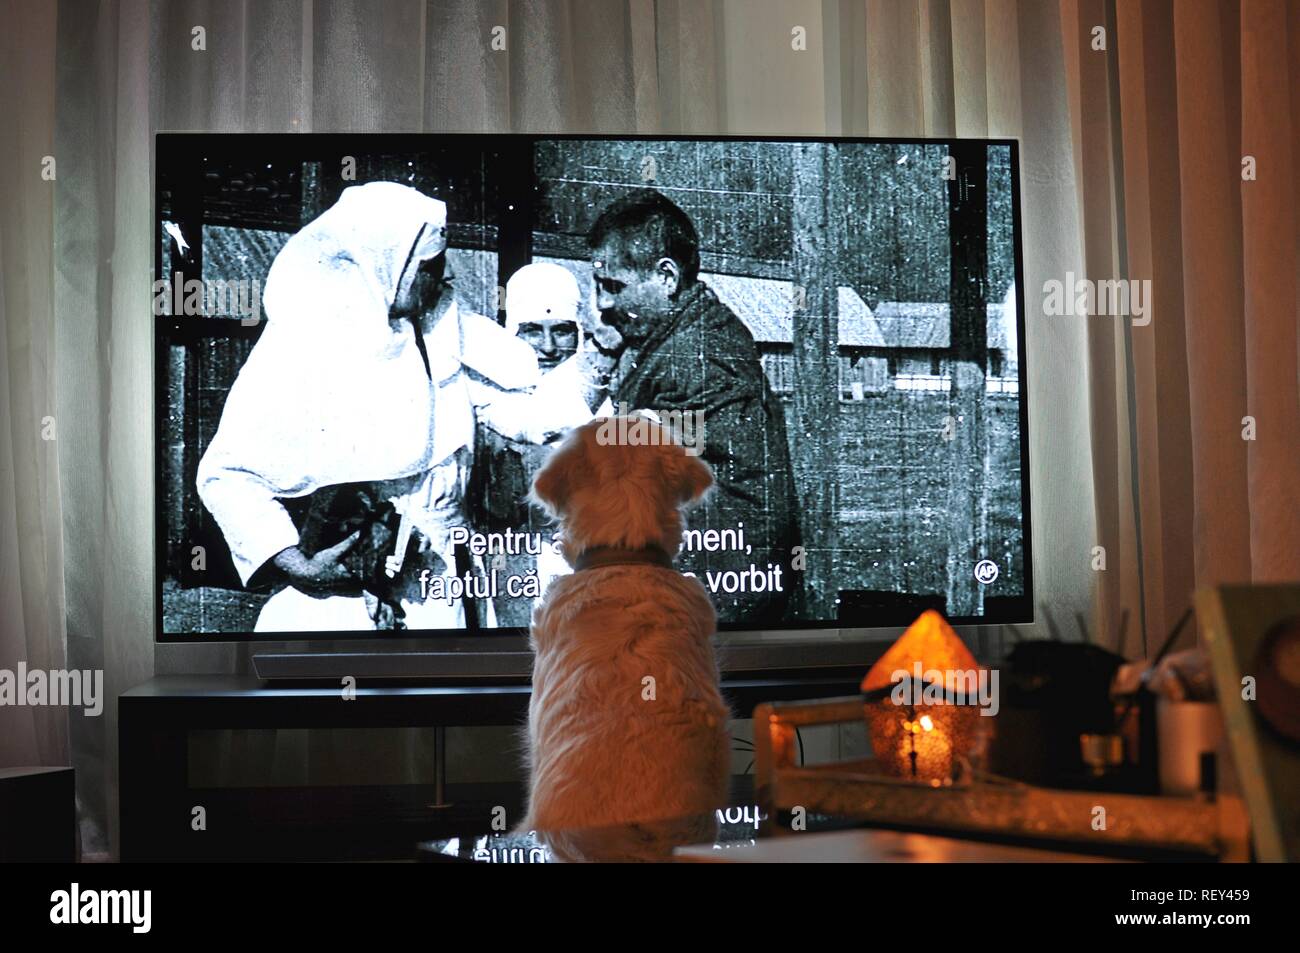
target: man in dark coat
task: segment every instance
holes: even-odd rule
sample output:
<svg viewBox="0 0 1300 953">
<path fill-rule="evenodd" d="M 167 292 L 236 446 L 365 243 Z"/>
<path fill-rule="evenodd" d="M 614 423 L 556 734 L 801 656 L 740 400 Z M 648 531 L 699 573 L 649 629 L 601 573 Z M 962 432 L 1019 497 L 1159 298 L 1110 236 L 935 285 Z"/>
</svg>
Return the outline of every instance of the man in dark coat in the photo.
<svg viewBox="0 0 1300 953">
<path fill-rule="evenodd" d="M 790 570 L 795 546 L 799 545 L 796 498 L 783 409 L 766 380 L 753 337 L 741 320 L 698 278 L 699 253 L 696 229 L 682 210 L 656 190 L 638 189 L 604 209 L 588 236 L 601 319 L 620 333 L 624 347 L 610 376 L 609 390 L 620 412 L 645 409 L 659 412 L 702 413 L 702 459 L 712 467 L 718 486 L 701 507 L 688 515 L 688 530 L 701 530 L 703 547 L 682 554 L 677 565 L 696 574 L 713 593 L 720 620 L 756 625 L 790 618 L 802 576 Z M 747 551 L 706 551 L 713 536 L 704 531 L 742 530 Z"/>
</svg>

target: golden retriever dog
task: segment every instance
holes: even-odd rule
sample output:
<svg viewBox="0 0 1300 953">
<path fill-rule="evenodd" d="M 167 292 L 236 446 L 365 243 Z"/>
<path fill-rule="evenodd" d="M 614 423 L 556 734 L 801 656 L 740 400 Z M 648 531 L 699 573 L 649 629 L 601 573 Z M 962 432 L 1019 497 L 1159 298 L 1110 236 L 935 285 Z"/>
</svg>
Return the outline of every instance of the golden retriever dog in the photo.
<svg viewBox="0 0 1300 953">
<path fill-rule="evenodd" d="M 559 548 L 574 572 L 553 581 L 533 614 L 530 639 L 535 658 L 526 746 L 530 775 L 527 829 L 565 834 L 546 838 L 559 859 L 629 860 L 666 858 L 674 844 L 712 840 L 715 813 L 729 795 L 729 712 L 718 689 L 718 671 L 711 640 L 716 628 L 715 612 L 704 587 L 671 566 L 682 540 L 682 509 L 699 500 L 714 483 L 709 467 L 677 443 L 671 430 L 640 416 L 624 429 L 609 425 L 618 418 L 600 418 L 573 431 L 548 459 L 533 481 L 532 499 L 560 524 Z M 642 437 L 640 444 L 610 438 L 636 430 Z"/>
</svg>

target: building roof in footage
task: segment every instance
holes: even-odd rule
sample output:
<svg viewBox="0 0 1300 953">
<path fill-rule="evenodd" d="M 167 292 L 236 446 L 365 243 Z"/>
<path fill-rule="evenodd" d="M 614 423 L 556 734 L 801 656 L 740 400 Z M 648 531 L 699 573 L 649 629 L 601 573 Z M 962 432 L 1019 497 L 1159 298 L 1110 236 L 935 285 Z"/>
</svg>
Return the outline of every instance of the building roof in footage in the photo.
<svg viewBox="0 0 1300 953">
<path fill-rule="evenodd" d="M 721 274 L 701 274 L 701 280 L 713 289 L 718 298 L 739 316 L 759 343 L 793 343 L 793 285 L 791 281 Z M 871 310 L 853 288 L 838 287 L 839 346 L 889 347 L 873 318 Z"/>
<path fill-rule="evenodd" d="M 904 348 L 943 349 L 949 347 L 949 304 L 945 302 L 887 302 L 881 301 L 873 313 L 875 318 L 890 346 Z M 990 349 L 1012 350 L 1016 339 L 1015 322 L 1015 304 L 1013 295 L 1002 303 L 990 303 L 986 306 L 988 345 Z"/>
<path fill-rule="evenodd" d="M 840 347 L 876 347 L 910 349 L 946 349 L 949 345 L 949 306 L 947 302 L 903 302 L 881 301 L 872 309 L 853 288 L 841 286 L 838 291 L 839 343 Z M 737 313 L 759 343 L 788 344 L 793 341 L 793 282 L 782 280 L 720 274 L 701 274 L 701 278 L 713 289 L 721 301 Z M 1015 351 L 1016 339 L 1014 290 L 1009 290 L 1005 301 L 987 304 L 988 348 Z"/>
</svg>

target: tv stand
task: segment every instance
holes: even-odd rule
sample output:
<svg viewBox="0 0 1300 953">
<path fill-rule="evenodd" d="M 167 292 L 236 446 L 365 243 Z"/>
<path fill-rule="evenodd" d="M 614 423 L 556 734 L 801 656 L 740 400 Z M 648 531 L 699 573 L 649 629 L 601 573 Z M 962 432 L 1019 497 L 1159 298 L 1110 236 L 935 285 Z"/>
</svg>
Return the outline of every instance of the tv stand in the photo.
<svg viewBox="0 0 1300 953">
<path fill-rule="evenodd" d="M 420 841 L 491 831 L 494 807 L 505 806 L 508 819 L 521 817 L 524 778 L 502 784 L 458 784 L 454 771 L 437 770 L 433 790 L 426 785 L 283 788 L 191 788 L 188 769 L 190 732 L 205 730 L 303 728 L 319 729 L 425 727 L 438 731 L 436 762 L 444 758 L 443 729 L 455 726 L 524 726 L 531 692 L 530 684 L 448 684 L 358 685 L 345 697 L 343 685 L 270 687 L 254 676 L 159 676 L 119 696 L 120 857 L 124 861 L 204 860 L 411 859 Z M 737 718 L 748 718 L 759 702 L 834 697 L 857 692 L 861 672 L 770 677 L 723 677 L 722 692 Z M 191 827 L 195 805 L 205 806 L 207 830 L 195 831 Z"/>
<path fill-rule="evenodd" d="M 255 675 L 273 685 L 337 688 L 350 676 L 356 685 L 401 687 L 418 684 L 450 686 L 467 685 L 526 685 L 530 680 L 533 655 L 525 636 L 504 635 L 446 641 L 433 651 L 411 644 L 356 642 L 326 650 L 260 652 L 252 657 Z M 892 639 L 843 638 L 838 630 L 825 630 L 773 637 L 743 633 L 725 633 L 715 638 L 715 653 L 724 679 L 833 678 L 864 674 L 891 643 Z"/>
</svg>

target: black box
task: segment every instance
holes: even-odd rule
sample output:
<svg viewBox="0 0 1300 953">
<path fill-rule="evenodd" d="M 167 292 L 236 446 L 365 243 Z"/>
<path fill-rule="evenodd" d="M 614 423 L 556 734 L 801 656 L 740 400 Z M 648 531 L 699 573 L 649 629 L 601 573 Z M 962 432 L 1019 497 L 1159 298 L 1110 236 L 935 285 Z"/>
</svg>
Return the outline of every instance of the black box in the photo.
<svg viewBox="0 0 1300 953">
<path fill-rule="evenodd" d="M 20 767 L 16 768 L 0 768 L 0 862 L 76 862 L 76 829 L 75 770 L 70 767 Z"/>
</svg>

